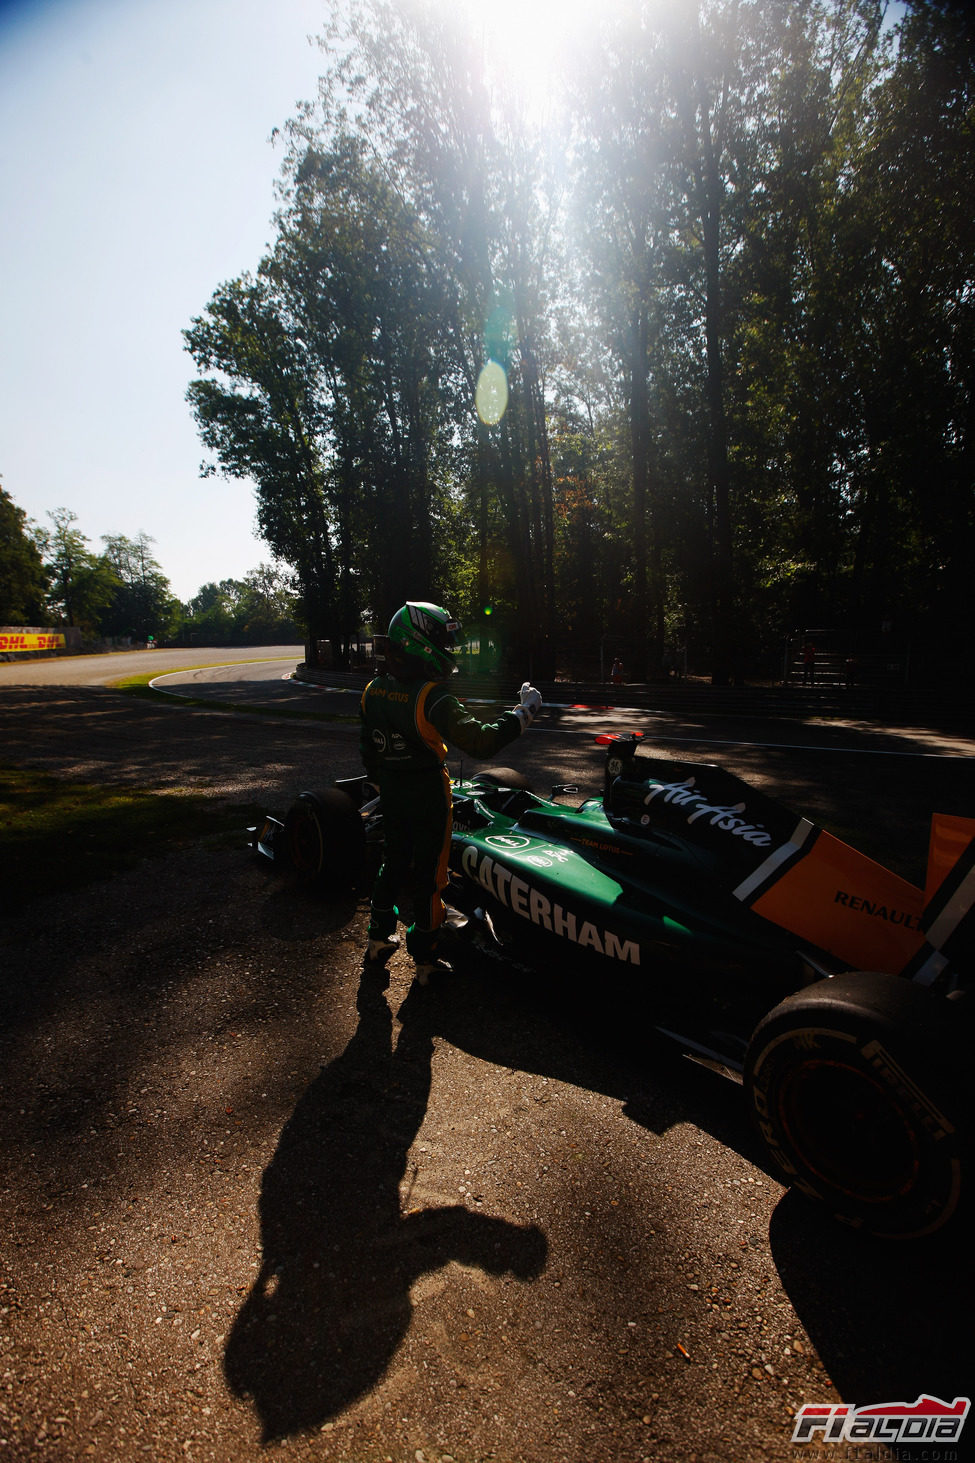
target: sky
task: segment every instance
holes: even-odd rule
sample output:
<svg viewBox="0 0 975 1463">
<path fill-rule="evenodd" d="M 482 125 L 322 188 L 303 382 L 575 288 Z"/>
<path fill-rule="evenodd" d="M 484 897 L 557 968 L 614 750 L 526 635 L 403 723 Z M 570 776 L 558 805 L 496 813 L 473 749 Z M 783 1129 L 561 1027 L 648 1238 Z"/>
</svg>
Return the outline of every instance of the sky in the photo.
<svg viewBox="0 0 975 1463">
<path fill-rule="evenodd" d="M 196 371 L 180 334 L 201 313 L 220 284 L 257 267 L 273 238 L 274 188 L 284 154 L 269 139 L 316 91 L 324 57 L 308 38 L 322 32 L 333 0 L 0 0 L 0 484 L 30 520 L 49 528 L 48 513 L 66 507 L 93 552 L 102 552 L 102 535 L 151 536 L 157 561 L 179 600 L 187 601 L 207 582 L 241 577 L 272 556 L 255 532 L 255 494 L 251 483 L 199 475 L 206 456 L 184 394 Z M 558 43 L 593 16 L 591 0 L 444 0 L 465 9 L 510 81 L 537 100 L 545 95 Z"/>
<path fill-rule="evenodd" d="M 44 527 L 50 510 L 69 508 L 93 551 L 102 551 L 101 535 L 152 536 L 156 560 L 183 602 L 208 581 L 240 577 L 272 555 L 255 534 L 253 485 L 198 475 L 206 456 L 184 396 L 195 369 L 180 335 L 222 282 L 256 267 L 273 237 L 274 187 L 284 153 L 268 139 L 315 92 L 322 57 L 306 38 L 323 30 L 324 0 L 0 0 L 0 483 L 17 505 Z"/>
</svg>

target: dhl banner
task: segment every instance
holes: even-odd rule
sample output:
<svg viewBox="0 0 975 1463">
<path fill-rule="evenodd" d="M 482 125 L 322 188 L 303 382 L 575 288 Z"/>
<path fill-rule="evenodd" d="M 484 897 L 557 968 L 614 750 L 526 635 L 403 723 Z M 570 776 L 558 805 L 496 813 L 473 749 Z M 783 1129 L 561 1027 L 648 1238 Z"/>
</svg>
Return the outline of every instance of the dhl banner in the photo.
<svg viewBox="0 0 975 1463">
<path fill-rule="evenodd" d="M 11 631 L 0 630 L 0 652 L 31 652 L 62 649 L 66 646 L 66 638 L 63 632 Z"/>
</svg>

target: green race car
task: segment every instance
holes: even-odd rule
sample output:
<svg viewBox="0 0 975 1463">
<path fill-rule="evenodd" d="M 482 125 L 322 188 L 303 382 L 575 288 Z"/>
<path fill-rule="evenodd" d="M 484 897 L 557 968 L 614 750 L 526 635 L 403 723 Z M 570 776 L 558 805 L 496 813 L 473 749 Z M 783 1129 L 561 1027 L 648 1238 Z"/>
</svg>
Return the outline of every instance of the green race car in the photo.
<svg viewBox="0 0 975 1463">
<path fill-rule="evenodd" d="M 639 734 L 596 738 L 606 749 L 603 793 L 576 806 L 562 800 L 577 789 L 564 786 L 541 798 L 516 771 L 498 768 L 455 782 L 448 902 L 468 917 L 463 938 L 517 965 L 589 980 L 607 1001 L 614 991 L 639 1007 L 649 1024 L 698 1057 L 741 1077 L 760 1136 L 780 1178 L 827 1204 L 839 1219 L 881 1235 L 925 1235 L 948 1222 L 961 1205 L 967 1156 L 969 989 L 975 941 L 975 819 L 934 817 L 926 889 L 917 888 L 719 767 L 656 759 Z M 299 797 L 282 822 L 269 818 L 253 841 L 265 853 L 316 879 L 346 879 L 365 870 L 371 846 L 381 844 L 381 807 L 362 778 Z"/>
</svg>

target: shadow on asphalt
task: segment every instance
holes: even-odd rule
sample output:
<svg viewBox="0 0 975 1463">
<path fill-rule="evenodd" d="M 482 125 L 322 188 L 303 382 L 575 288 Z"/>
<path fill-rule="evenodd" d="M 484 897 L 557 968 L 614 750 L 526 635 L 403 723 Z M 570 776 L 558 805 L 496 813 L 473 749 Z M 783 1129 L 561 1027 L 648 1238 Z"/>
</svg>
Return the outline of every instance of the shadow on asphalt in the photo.
<svg viewBox="0 0 975 1463">
<path fill-rule="evenodd" d="M 771 1175 L 763 1150 L 752 1130 L 740 1085 L 708 1067 L 688 1059 L 678 1046 L 650 1029 L 644 1002 L 584 981 L 571 982 L 524 974 L 486 957 L 475 957 L 475 963 L 460 976 L 439 988 L 432 1014 L 436 1034 L 464 1052 L 494 1065 L 540 1075 L 620 1100 L 628 1119 L 660 1136 L 678 1123 L 691 1122 Z"/>
<path fill-rule="evenodd" d="M 254 1400 L 268 1441 L 334 1417 L 379 1380 L 411 1323 L 410 1287 L 418 1276 L 455 1258 L 494 1273 L 537 1274 L 546 1257 L 543 1234 L 455 1207 L 401 1215 L 399 1190 L 408 1152 L 426 1113 L 434 1036 L 480 1059 L 619 1098 L 629 1119 L 657 1134 L 689 1121 L 774 1178 L 748 1117 L 740 1086 L 693 1062 L 651 1031 L 635 1036 L 625 1010 L 604 1009 L 599 1020 L 581 995 L 553 1005 L 549 992 L 517 975 L 473 969 L 426 992 L 414 987 L 400 1011 L 402 1034 L 392 1047 L 392 1017 L 379 981 L 360 986 L 358 1030 L 346 1050 L 302 1097 L 265 1174 L 261 1201 L 262 1271 L 234 1326 L 226 1352 L 226 1374 L 235 1391 Z M 820 1207 L 790 1190 L 773 1213 L 768 1241 L 785 1290 L 841 1398 L 856 1403 L 915 1400 L 919 1386 L 948 1402 L 967 1392 L 971 1374 L 970 1327 L 960 1305 L 972 1268 L 958 1225 L 946 1234 L 918 1242 L 886 1242 L 843 1228 Z"/>
<path fill-rule="evenodd" d="M 345 1049 L 304 1093 L 281 1134 L 275 1154 L 264 1173 L 260 1201 L 262 1268 L 231 1329 L 225 1352 L 225 1375 L 234 1393 L 254 1401 L 266 1444 L 332 1419 L 379 1382 L 407 1332 L 412 1314 L 411 1287 L 419 1277 L 454 1260 L 496 1274 L 507 1272 L 528 1280 L 543 1270 L 548 1247 L 541 1229 L 474 1212 L 461 1205 L 401 1212 L 400 1189 L 410 1148 L 424 1119 L 430 1090 L 436 992 L 414 987 L 397 1014 L 403 1025 L 395 1045 L 385 972 L 364 972 L 358 989 L 358 1028 Z"/>
<path fill-rule="evenodd" d="M 840 1397 L 857 1405 L 888 1402 L 913 1403 L 921 1390 L 946 1402 L 971 1394 L 973 1353 L 971 1320 L 965 1296 L 972 1293 L 971 1243 L 959 1219 L 948 1230 L 918 1241 L 884 1241 L 844 1228 L 795 1190 L 785 1193 L 772 1217 L 769 1234 L 771 1252 L 786 1292 Z"/>
<path fill-rule="evenodd" d="M 851 1230 L 833 1219 L 824 1207 L 789 1189 L 774 1210 L 769 1233 L 770 1248 L 784 1288 L 840 1396 L 859 1405 L 888 1401 L 915 1402 L 919 1386 L 948 1402 L 970 1393 L 973 1356 L 972 1329 L 963 1296 L 971 1294 L 973 1266 L 964 1213 L 945 1231 L 917 1241 L 887 1241 Z M 535 1072 L 622 1099 L 626 1116 L 659 1136 L 678 1123 L 691 1123 L 780 1183 L 751 1122 L 742 1088 L 707 1067 L 689 1060 L 675 1045 L 651 1031 L 622 1001 L 615 1009 L 603 989 L 596 1003 L 583 987 L 557 1005 L 537 987 L 513 976 L 455 985 L 443 993 L 435 1013 L 437 1032 L 464 1050 L 493 1062 Z"/>
<path fill-rule="evenodd" d="M 204 786 L 217 793 L 246 784 L 260 798 L 289 799 L 305 785 L 327 785 L 331 778 L 361 771 L 354 726 L 342 723 L 252 716 L 186 706 L 160 698 L 147 699 L 102 687 L 4 686 L 0 708 L 4 763 L 44 768 L 59 776 L 70 776 L 151 788 Z"/>
</svg>

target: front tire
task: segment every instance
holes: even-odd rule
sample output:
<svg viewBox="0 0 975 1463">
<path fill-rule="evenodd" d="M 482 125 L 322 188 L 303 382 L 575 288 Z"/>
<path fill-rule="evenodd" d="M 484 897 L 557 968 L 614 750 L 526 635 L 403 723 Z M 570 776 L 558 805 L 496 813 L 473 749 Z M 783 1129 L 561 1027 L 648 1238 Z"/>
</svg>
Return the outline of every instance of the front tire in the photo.
<svg viewBox="0 0 975 1463">
<path fill-rule="evenodd" d="M 958 1125 L 962 1114 L 960 1047 L 946 1001 L 905 979 L 880 973 L 863 973 L 820 981 L 786 999 L 758 1024 L 746 1057 L 745 1085 L 761 1137 L 783 1181 L 828 1205 L 838 1219 L 880 1235 L 910 1237 L 932 1232 L 950 1220 L 960 1202 L 965 1144 Z"/>
<path fill-rule="evenodd" d="M 320 794 L 301 793 L 286 815 L 284 824 L 286 849 L 290 863 L 303 881 L 354 884 L 362 873 L 365 859 L 365 837 L 362 819 L 351 798 L 345 792 L 332 788 Z"/>
</svg>

